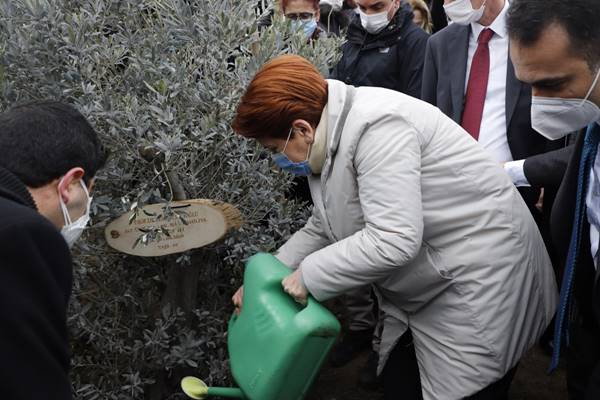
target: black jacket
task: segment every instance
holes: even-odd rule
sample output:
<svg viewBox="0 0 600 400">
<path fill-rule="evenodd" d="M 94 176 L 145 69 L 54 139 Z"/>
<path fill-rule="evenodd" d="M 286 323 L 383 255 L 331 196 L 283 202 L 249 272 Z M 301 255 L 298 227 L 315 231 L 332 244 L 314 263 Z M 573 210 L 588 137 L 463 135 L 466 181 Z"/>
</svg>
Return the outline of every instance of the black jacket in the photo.
<svg viewBox="0 0 600 400">
<path fill-rule="evenodd" d="M 532 156 L 524 160 L 523 168 L 525 177 L 531 186 L 539 188 L 549 188 L 558 189 L 562 181 L 569 162 L 572 157 L 574 149 L 574 143 L 560 149 Z"/>
<path fill-rule="evenodd" d="M 443 29 L 448 25 L 448 21 L 443 6 L 444 0 L 430 0 L 428 4 L 431 12 L 433 27 L 433 34 Z"/>
<path fill-rule="evenodd" d="M 391 89 L 419 98 L 421 91 L 422 75 L 426 44 L 429 35 L 412 22 L 413 14 L 409 4 L 403 4 L 387 27 L 377 34 L 373 35 L 366 32 L 362 26 L 358 15 L 354 17 L 348 29 L 347 36 L 347 41 L 342 47 L 342 58 L 331 73 L 330 78 L 342 81 L 352 86 L 373 86 Z"/>
<path fill-rule="evenodd" d="M 72 399 L 69 377 L 69 356 L 66 320 L 67 306 L 72 284 L 72 263 L 69 248 L 59 232 L 47 219 L 37 212 L 36 206 L 28 190 L 14 175 L 0 167 L 0 360 L 0 398 L 13 400 Z"/>
</svg>

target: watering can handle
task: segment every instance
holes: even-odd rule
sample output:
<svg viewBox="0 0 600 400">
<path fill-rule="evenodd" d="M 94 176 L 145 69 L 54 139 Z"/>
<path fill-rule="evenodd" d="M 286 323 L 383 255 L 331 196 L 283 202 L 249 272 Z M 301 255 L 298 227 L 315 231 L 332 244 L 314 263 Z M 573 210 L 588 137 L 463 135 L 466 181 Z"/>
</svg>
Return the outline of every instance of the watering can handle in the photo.
<svg viewBox="0 0 600 400">
<path fill-rule="evenodd" d="M 307 299 L 307 305 L 302 309 L 298 311 L 296 318 L 304 318 L 304 316 L 311 318 L 310 316 L 316 306 L 321 304 L 313 297 L 310 294 Z M 315 336 L 327 338 L 332 337 L 338 336 L 339 332 L 339 327 L 329 326 L 324 326 L 312 332 L 311 336 Z"/>
<path fill-rule="evenodd" d="M 306 304 L 303 304 L 297 301 L 295 302 L 298 303 L 302 308 L 303 309 L 299 311 L 301 311 L 307 307 L 318 303 L 313 297 L 309 295 L 307 298 Z"/>
<path fill-rule="evenodd" d="M 318 302 L 313 296 L 309 294 L 307 298 L 307 303 L 306 305 L 307 307 L 313 305 L 319 304 Z"/>
</svg>

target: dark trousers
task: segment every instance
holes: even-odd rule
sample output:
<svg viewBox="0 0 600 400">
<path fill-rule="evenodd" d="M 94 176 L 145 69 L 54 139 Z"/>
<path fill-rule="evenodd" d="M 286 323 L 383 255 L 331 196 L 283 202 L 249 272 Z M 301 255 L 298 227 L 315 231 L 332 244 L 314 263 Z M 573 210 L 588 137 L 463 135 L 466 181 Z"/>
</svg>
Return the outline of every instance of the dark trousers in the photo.
<svg viewBox="0 0 600 400">
<path fill-rule="evenodd" d="M 383 372 L 384 386 L 384 400 L 422 400 L 422 392 L 417 361 L 410 331 L 408 331 L 400 340 L 393 350 L 387 362 Z M 510 386 L 516 372 L 517 367 L 513 367 L 504 377 L 488 386 L 479 392 L 466 398 L 472 400 L 507 400 Z"/>
<path fill-rule="evenodd" d="M 572 324 L 570 334 L 570 344 L 567 355 L 567 381 L 569 400 L 596 400 L 600 399 L 600 330 L 595 323 L 583 324 L 579 321 Z"/>
</svg>

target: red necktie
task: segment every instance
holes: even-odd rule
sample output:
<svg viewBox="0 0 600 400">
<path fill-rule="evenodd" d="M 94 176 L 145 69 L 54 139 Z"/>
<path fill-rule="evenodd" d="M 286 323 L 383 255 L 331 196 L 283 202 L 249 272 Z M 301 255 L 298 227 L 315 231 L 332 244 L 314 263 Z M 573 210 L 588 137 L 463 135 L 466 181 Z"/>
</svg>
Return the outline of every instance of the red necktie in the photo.
<svg viewBox="0 0 600 400">
<path fill-rule="evenodd" d="M 478 140 L 487 90 L 490 67 L 490 57 L 488 44 L 494 34 L 491 29 L 487 28 L 480 33 L 478 40 L 478 45 L 472 61 L 467 89 L 464 109 L 461 124 L 464 129 L 472 135 L 475 140 Z"/>
</svg>

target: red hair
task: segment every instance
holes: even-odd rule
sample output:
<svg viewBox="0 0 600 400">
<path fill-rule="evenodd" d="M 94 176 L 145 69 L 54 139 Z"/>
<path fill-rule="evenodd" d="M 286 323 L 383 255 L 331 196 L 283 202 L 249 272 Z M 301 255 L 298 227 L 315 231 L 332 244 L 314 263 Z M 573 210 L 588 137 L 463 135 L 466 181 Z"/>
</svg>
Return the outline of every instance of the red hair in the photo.
<svg viewBox="0 0 600 400">
<path fill-rule="evenodd" d="M 316 127 L 321 117 L 322 112 L 328 100 L 327 83 L 316 68 L 308 60 L 296 55 L 284 55 L 275 58 L 264 65 L 251 81 L 238 106 L 237 111 L 232 127 L 236 133 L 249 138 L 286 138 L 294 120 L 303 119 Z"/>
<path fill-rule="evenodd" d="M 284 11 L 288 5 L 288 3 L 292 0 L 280 0 L 280 8 L 283 13 Z M 313 8 L 315 11 L 319 10 L 319 0 L 305 0 L 312 4 Z"/>
</svg>

